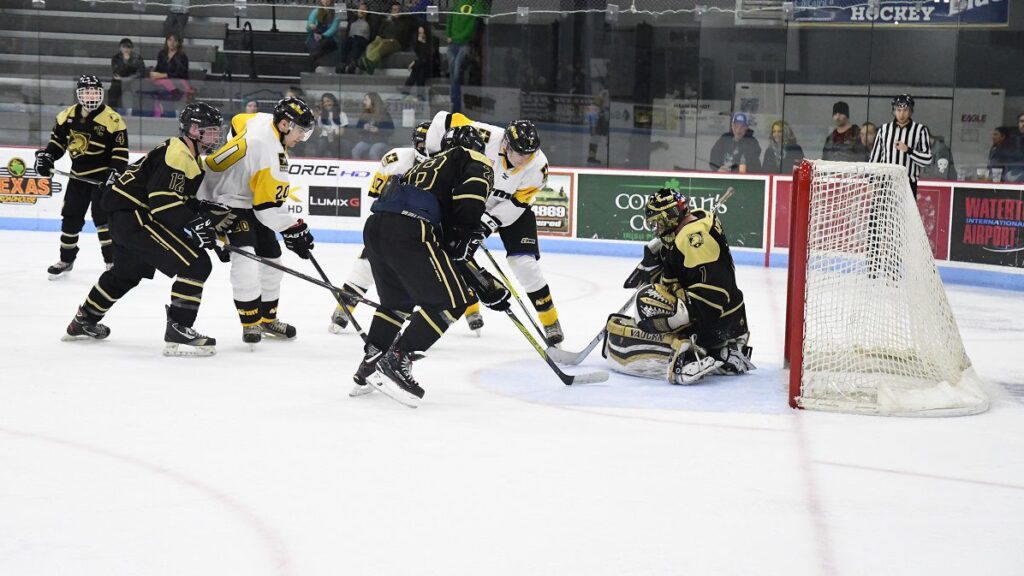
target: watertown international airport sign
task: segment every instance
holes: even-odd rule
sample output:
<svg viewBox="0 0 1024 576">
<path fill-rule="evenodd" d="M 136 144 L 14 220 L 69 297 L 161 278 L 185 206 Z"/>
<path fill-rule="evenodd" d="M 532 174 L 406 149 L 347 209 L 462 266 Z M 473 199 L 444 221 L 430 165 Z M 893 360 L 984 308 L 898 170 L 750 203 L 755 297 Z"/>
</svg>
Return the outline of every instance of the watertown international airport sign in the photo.
<svg viewBox="0 0 1024 576">
<path fill-rule="evenodd" d="M 923 26 L 1004 26 L 1008 24 L 1009 0 L 881 0 L 877 3 L 866 0 L 794 0 L 794 21 L 809 24 L 852 26 L 886 24 L 905 24 Z"/>
</svg>

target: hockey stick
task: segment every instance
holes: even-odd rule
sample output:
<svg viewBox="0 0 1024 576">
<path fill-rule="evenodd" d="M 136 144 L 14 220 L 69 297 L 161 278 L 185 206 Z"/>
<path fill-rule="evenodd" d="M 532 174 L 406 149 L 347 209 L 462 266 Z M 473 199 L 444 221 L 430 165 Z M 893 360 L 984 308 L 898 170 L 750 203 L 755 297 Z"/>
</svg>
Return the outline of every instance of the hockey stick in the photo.
<svg viewBox="0 0 1024 576">
<path fill-rule="evenodd" d="M 583 361 L 592 352 L 605 336 L 608 327 L 603 327 L 600 332 L 596 335 L 584 349 L 575 353 L 555 348 L 549 348 L 547 352 L 550 357 L 557 363 L 565 365 L 577 365 Z M 630 307 L 633 304 L 636 294 L 635 292 L 617 312 L 619 314 L 624 314 Z"/>
<path fill-rule="evenodd" d="M 520 306 L 543 341 L 547 344 L 547 339 L 543 329 L 540 328 L 529 309 L 527 309 L 509 278 L 505 274 L 485 245 L 481 244 L 481 248 L 496 270 L 504 283 Z"/>
<path fill-rule="evenodd" d="M 506 308 L 504 312 L 516 326 L 537 352 L 565 385 L 570 386 L 575 383 L 584 384 L 603 382 L 609 379 L 609 375 L 607 371 L 598 371 L 575 375 L 570 375 L 563 372 L 551 358 L 547 352 L 541 346 L 526 327 L 515 315 L 510 308 Z"/>
<path fill-rule="evenodd" d="M 225 244 L 221 246 L 230 252 L 235 253 L 304 280 L 311 283 L 329 290 L 335 294 L 348 296 L 360 303 L 365 304 L 374 308 L 380 308 L 379 304 L 360 295 L 336 286 L 322 280 L 317 279 L 252 253 L 230 244 Z"/>
<path fill-rule="evenodd" d="M 598 333 L 584 349 L 579 352 L 574 353 L 555 348 L 548 349 L 548 353 L 555 362 L 566 365 L 577 365 L 583 361 L 596 347 L 605 335 L 606 331 L 606 326 Z M 730 197 L 735 193 L 735 188 L 729 187 L 720 197 L 710 212 L 714 214 L 721 205 L 727 202 Z M 634 293 L 626 303 L 618 310 L 617 314 L 622 314 L 626 312 L 635 299 L 636 293 Z"/>
<path fill-rule="evenodd" d="M 340 293 L 333 290 L 331 291 L 347 319 L 357 331 L 365 345 L 367 342 L 367 336 L 344 302 Z M 325 283 L 330 284 L 330 280 L 327 278 L 326 274 L 310 251 L 309 259 Z"/>
<path fill-rule="evenodd" d="M 101 181 L 83 177 L 72 174 L 71 173 L 55 169 L 53 169 L 52 172 L 54 174 L 66 177 L 73 180 L 77 180 L 85 183 L 97 186 L 101 186 L 105 185 L 105 181 Z"/>
</svg>

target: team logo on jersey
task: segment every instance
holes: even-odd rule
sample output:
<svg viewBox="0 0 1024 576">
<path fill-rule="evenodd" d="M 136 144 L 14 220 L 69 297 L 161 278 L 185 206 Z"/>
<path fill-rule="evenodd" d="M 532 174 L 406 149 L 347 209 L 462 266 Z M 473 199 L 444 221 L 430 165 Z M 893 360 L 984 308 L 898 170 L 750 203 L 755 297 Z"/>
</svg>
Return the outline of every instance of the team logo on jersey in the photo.
<svg viewBox="0 0 1024 576">
<path fill-rule="evenodd" d="M 700 248 L 704 243 L 703 233 L 697 232 L 688 235 L 688 242 L 690 246 L 694 248 Z"/>
<path fill-rule="evenodd" d="M 88 134 L 72 130 L 69 135 L 69 142 L 67 150 L 73 159 L 80 156 L 86 152 L 88 148 L 90 139 Z"/>
<path fill-rule="evenodd" d="M 95 127 L 94 125 L 94 130 L 97 136 L 103 136 L 105 132 L 105 130 L 104 126 L 100 125 L 96 125 Z"/>
<path fill-rule="evenodd" d="M 288 168 L 289 166 L 288 161 L 287 154 L 283 153 L 278 154 L 279 165 L 280 169 L 285 172 L 288 172 Z"/>
</svg>

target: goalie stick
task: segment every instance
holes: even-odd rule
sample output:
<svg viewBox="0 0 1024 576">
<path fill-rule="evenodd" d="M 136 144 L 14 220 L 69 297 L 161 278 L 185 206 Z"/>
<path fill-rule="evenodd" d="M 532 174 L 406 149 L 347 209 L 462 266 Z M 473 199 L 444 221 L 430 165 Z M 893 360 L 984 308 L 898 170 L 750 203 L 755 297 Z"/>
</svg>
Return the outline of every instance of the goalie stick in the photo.
<svg viewBox="0 0 1024 576">
<path fill-rule="evenodd" d="M 565 365 L 578 365 L 594 350 L 604 337 L 606 333 L 606 327 L 603 327 L 600 331 L 583 350 L 575 353 L 555 348 L 550 348 L 547 353 L 555 362 Z M 710 212 L 716 213 L 719 207 L 726 202 L 735 192 L 734 187 L 729 187 L 720 197 Z M 626 303 L 618 310 L 617 314 L 624 314 L 632 304 L 635 298 L 636 294 L 635 292 Z"/>
</svg>

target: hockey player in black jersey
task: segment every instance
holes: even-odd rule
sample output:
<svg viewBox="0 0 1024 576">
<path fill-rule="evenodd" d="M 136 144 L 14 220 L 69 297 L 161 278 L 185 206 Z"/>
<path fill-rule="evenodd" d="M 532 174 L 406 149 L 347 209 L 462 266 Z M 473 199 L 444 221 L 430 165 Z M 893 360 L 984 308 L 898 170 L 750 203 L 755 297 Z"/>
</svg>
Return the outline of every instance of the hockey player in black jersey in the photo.
<svg viewBox="0 0 1024 576">
<path fill-rule="evenodd" d="M 35 169 L 41 177 L 52 177 L 55 162 L 66 153 L 70 156 L 72 163 L 71 171 L 73 175 L 103 182 L 111 180 L 124 171 L 128 161 L 128 139 L 126 123 L 114 109 L 103 104 L 104 90 L 97 76 L 82 75 L 77 82 L 76 95 L 78 103 L 58 113 L 47 147 L 36 152 Z M 92 205 L 92 218 L 96 227 L 104 261 L 110 267 L 112 260 L 112 250 L 107 216 L 100 204 L 102 187 L 71 178 L 66 189 L 61 215 L 60 261 L 48 268 L 50 279 L 55 279 L 72 270 L 78 251 L 78 238 L 84 224 L 85 213 Z"/>
<path fill-rule="evenodd" d="M 223 125 L 221 113 L 209 104 L 197 102 L 185 107 L 179 117 L 180 136 L 166 140 L 128 168 L 104 193 L 103 207 L 109 214 L 114 260 L 114 266 L 102 274 L 67 328 L 64 340 L 105 339 L 111 331 L 100 321 L 113 305 L 144 278 L 153 279 L 156 269 L 175 280 L 171 288 L 171 304 L 166 307 L 165 356 L 204 356 L 215 354 L 215 339 L 197 333 L 193 328 L 201 301 L 204 283 L 212 271 L 211 260 L 206 251 L 213 248 L 217 233 L 227 231 L 235 217 L 228 207 L 194 199 L 205 172 L 199 155 L 214 150 L 221 140 Z"/>
<path fill-rule="evenodd" d="M 693 384 L 708 373 L 739 374 L 755 368 L 750 361 L 749 334 L 742 291 L 737 287 L 734 265 L 721 222 L 713 211 L 688 210 L 685 200 L 675 190 L 662 189 L 649 196 L 645 206 L 645 217 L 648 227 L 656 231 L 657 237 L 645 247 L 645 258 L 627 280 L 624 287 L 637 289 L 635 318 L 613 315 L 609 320 L 604 353 L 620 371 L 640 375 L 663 373 L 671 384 Z"/>
<path fill-rule="evenodd" d="M 354 376 L 357 386 L 370 391 L 372 386 L 406 406 L 416 407 L 425 391 L 413 378 L 411 370 L 414 353 L 428 350 L 462 314 L 472 299 L 472 291 L 485 305 L 501 310 L 508 308 L 509 291 L 487 273 L 471 265 L 476 237 L 472 233 L 478 225 L 493 184 L 493 172 L 487 158 L 481 154 L 483 142 L 475 128 L 466 125 L 453 131 L 444 150 L 412 167 L 400 177 L 389 177 L 373 207 L 364 229 L 364 243 L 381 303 L 371 323 L 365 357 Z M 405 321 L 411 317 L 408 327 L 399 334 Z"/>
</svg>

